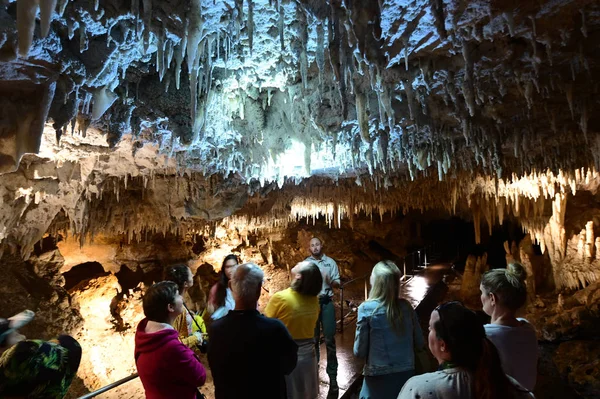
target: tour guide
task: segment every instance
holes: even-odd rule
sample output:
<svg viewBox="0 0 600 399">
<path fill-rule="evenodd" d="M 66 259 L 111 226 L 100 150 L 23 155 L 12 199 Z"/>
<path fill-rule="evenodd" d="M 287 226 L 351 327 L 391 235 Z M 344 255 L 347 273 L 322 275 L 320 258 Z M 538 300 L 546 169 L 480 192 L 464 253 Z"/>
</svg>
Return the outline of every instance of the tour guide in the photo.
<svg viewBox="0 0 600 399">
<path fill-rule="evenodd" d="M 322 253 L 322 243 L 319 238 L 315 237 L 310 240 L 309 251 L 311 255 L 305 260 L 313 262 L 318 266 L 323 275 L 323 285 L 319 297 L 320 311 L 315 330 L 315 337 L 317 361 L 319 360 L 320 354 L 319 345 L 321 324 L 325 340 L 327 355 L 327 365 L 326 370 L 330 380 L 328 399 L 337 398 L 339 393 L 337 381 L 337 372 L 338 364 L 336 354 L 335 334 L 336 330 L 335 309 L 332 299 L 333 295 L 333 288 L 340 288 L 340 277 L 338 267 L 335 261 L 331 258 Z"/>
</svg>

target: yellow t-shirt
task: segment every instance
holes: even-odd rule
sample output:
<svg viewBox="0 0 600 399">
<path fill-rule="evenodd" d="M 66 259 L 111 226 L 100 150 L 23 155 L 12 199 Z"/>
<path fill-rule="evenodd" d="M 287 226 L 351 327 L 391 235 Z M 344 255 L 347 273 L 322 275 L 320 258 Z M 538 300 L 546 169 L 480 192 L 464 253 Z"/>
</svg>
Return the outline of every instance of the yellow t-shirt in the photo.
<svg viewBox="0 0 600 399">
<path fill-rule="evenodd" d="M 265 316 L 279 319 L 287 328 L 293 339 L 308 339 L 314 337 L 314 332 L 319 312 L 319 305 L 318 298 L 300 294 L 289 287 L 288 289 L 278 292 L 272 296 L 265 310 Z"/>
</svg>

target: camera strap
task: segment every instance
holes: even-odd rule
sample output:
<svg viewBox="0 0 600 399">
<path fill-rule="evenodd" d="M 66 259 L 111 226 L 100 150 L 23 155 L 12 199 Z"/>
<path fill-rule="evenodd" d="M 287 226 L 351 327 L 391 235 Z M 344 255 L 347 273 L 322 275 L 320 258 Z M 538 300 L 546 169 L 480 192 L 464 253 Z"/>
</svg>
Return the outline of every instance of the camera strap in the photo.
<svg viewBox="0 0 600 399">
<path fill-rule="evenodd" d="M 183 305 L 188 313 L 189 313 L 194 323 L 197 327 L 200 332 L 202 332 L 201 326 L 199 324 L 195 318 L 195 314 L 191 312 L 187 305 L 183 301 Z"/>
</svg>

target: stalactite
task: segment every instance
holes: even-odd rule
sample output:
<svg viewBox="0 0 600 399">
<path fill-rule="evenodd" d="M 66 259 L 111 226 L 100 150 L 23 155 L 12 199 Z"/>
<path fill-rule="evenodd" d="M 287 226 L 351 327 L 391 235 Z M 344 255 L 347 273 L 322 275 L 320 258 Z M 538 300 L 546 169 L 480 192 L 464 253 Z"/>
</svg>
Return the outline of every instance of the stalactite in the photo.
<svg viewBox="0 0 600 399">
<path fill-rule="evenodd" d="M 79 36 L 80 48 L 79 46 L 80 53 L 82 53 L 88 49 L 88 41 L 87 37 L 86 26 L 84 22 L 80 20 L 79 25 Z"/>
<path fill-rule="evenodd" d="M 99 119 L 114 102 L 117 98 L 117 95 L 112 92 L 105 86 L 95 91 L 93 97 L 94 103 L 92 111 L 91 120 L 93 121 Z"/>
<path fill-rule="evenodd" d="M 356 111 L 359 127 L 361 138 L 363 142 L 369 144 L 370 142 L 369 126 L 369 122 L 367 112 L 367 97 L 362 91 L 356 90 L 355 93 L 355 97 Z"/>
<path fill-rule="evenodd" d="M 434 24 L 439 35 L 441 39 L 446 39 L 447 35 L 447 30 L 446 32 L 445 26 L 444 7 L 443 0 L 430 0 L 431 13 L 432 13 L 435 19 Z"/>
<path fill-rule="evenodd" d="M 143 34 L 144 46 L 144 53 L 147 53 L 150 41 L 150 35 L 151 31 L 150 29 L 152 22 L 152 6 L 153 8 L 152 1 L 154 0 L 143 0 L 143 20 L 145 27 Z"/>
<path fill-rule="evenodd" d="M 579 9 L 579 10 L 581 14 L 582 22 L 581 21 L 582 24 L 580 29 L 583 36 L 586 38 L 588 37 L 587 24 L 586 25 L 585 10 L 582 8 Z"/>
<path fill-rule="evenodd" d="M 412 84 L 410 81 L 404 80 L 402 81 L 404 89 L 404 90 L 406 94 L 409 111 L 410 118 L 411 120 L 415 120 L 416 116 L 416 107 L 413 89 Z"/>
<path fill-rule="evenodd" d="M 566 84 L 565 87 L 565 91 L 568 104 L 572 119 L 574 120 L 575 116 L 574 117 L 573 97 L 573 88 L 572 84 Z"/>
<path fill-rule="evenodd" d="M 516 32 L 515 23 L 512 13 L 507 11 L 502 14 L 502 15 L 506 22 L 507 26 L 509 30 L 510 37 L 514 37 Z"/>
<path fill-rule="evenodd" d="M 19 0 L 17 3 L 17 19 L 18 41 L 19 54 L 22 58 L 27 56 L 31 47 L 33 40 L 36 16 L 39 6 L 39 0 Z"/>
<path fill-rule="evenodd" d="M 462 87 L 465 100 L 467 106 L 471 117 L 475 116 L 475 104 L 473 86 L 473 75 L 474 61 L 473 61 L 469 43 L 465 41 L 463 44 L 462 52 L 465 64 L 464 78 Z"/>
<path fill-rule="evenodd" d="M 182 39 L 175 51 L 175 78 L 176 88 L 178 91 L 180 87 L 181 71 L 181 67 L 185 55 L 187 50 L 187 36 L 189 20 L 186 18 L 184 25 L 184 31 Z"/>
<path fill-rule="evenodd" d="M 283 55 L 283 53 L 285 49 L 284 30 L 285 24 L 285 15 L 283 6 L 280 3 L 279 7 L 278 26 L 279 31 L 280 47 L 280 51 Z"/>
<path fill-rule="evenodd" d="M 43 1 L 38 0 L 40 5 L 40 29 L 41 37 L 44 38 L 48 35 L 53 14 L 56 8 L 57 0 L 41 0 Z"/>
<path fill-rule="evenodd" d="M 202 0 L 192 0 L 191 2 L 188 23 L 188 29 L 186 33 L 187 41 L 187 61 L 188 71 L 191 78 L 198 55 L 198 47 L 202 36 L 203 24 L 203 20 L 201 8 Z"/>
<path fill-rule="evenodd" d="M 247 25 L 248 37 L 250 53 L 252 56 L 253 52 L 253 47 L 254 25 L 254 5 L 253 0 L 247 0 L 248 6 L 248 14 Z"/>
<path fill-rule="evenodd" d="M 317 66 L 319 71 L 319 90 L 322 91 L 323 79 L 323 75 L 325 71 L 325 57 L 324 30 L 323 23 L 317 23 L 316 29 L 317 33 L 317 41 L 315 57 Z"/>
</svg>

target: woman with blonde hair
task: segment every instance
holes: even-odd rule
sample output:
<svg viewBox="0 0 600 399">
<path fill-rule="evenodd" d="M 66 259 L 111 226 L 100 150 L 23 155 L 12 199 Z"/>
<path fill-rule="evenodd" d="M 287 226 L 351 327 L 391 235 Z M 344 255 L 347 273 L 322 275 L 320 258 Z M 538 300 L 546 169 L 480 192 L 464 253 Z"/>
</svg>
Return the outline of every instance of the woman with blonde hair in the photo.
<svg viewBox="0 0 600 399">
<path fill-rule="evenodd" d="M 361 399 L 375 398 L 379 399 L 396 398 L 405 382 L 415 374 L 415 348 L 420 349 L 424 348 L 424 338 L 414 310 L 408 301 L 400 298 L 400 282 L 401 274 L 397 266 L 392 261 L 381 261 L 374 266 L 370 279 L 371 289 L 368 300 L 361 304 L 358 309 L 358 316 L 354 346 L 354 355 L 360 358 L 366 358 L 366 363 L 363 370 L 364 378 L 363 384 L 360 394 Z"/>
<path fill-rule="evenodd" d="M 491 316 L 491 323 L 484 326 L 487 337 L 495 345 L 498 350 L 504 371 L 519 382 L 522 386 L 531 391 L 535 388 L 537 373 L 538 349 L 536 332 L 533 326 L 525 319 L 516 317 L 516 313 L 525 303 L 527 298 L 526 271 L 520 263 L 512 262 L 504 269 L 494 269 L 487 272 L 482 276 L 480 288 L 482 305 L 485 313 Z"/>
</svg>

